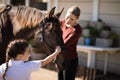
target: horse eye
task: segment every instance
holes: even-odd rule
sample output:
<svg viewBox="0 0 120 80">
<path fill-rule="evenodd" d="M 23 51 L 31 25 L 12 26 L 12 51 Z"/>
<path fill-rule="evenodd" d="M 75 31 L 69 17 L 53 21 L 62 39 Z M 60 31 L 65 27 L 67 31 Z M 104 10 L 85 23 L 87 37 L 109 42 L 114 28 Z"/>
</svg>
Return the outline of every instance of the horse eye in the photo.
<svg viewBox="0 0 120 80">
<path fill-rule="evenodd" d="M 46 29 L 50 24 L 51 23 L 46 23 L 44 28 Z"/>
<path fill-rule="evenodd" d="M 49 26 L 50 24 L 50 22 L 45 25 Z"/>
</svg>

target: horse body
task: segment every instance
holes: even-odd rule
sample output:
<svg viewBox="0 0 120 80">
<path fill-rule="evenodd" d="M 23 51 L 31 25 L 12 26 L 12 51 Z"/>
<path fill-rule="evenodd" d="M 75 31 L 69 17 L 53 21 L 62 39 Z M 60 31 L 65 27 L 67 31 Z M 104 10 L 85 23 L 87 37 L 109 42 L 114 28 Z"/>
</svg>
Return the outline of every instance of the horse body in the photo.
<svg viewBox="0 0 120 80">
<path fill-rule="evenodd" d="M 0 44 L 0 63 L 1 65 L 4 61 L 5 63 L 5 52 L 7 45 L 11 40 L 21 38 L 21 39 L 25 39 L 29 41 L 30 39 L 34 37 L 35 42 L 35 46 L 37 46 L 37 48 L 42 49 L 41 52 L 44 51 L 46 53 L 51 54 L 55 48 L 55 46 L 60 45 L 62 49 L 62 52 L 65 49 L 64 44 L 62 38 L 62 32 L 60 28 L 60 23 L 58 18 L 62 12 L 62 11 L 59 13 L 55 15 L 54 16 L 54 12 L 55 8 L 51 9 L 51 10 L 48 15 L 45 13 L 41 11 L 34 8 L 22 6 L 13 6 L 3 5 L 3 8 L 5 8 L 1 10 L 1 5 L 0 8 L 0 25 L 2 37 L 2 42 Z M 63 68 L 58 66 L 62 66 L 64 59 L 64 58 L 63 54 L 59 54 L 62 55 L 62 61 L 61 60 L 57 60 L 58 67 L 62 69 Z M 61 57 L 61 56 L 57 56 L 60 57 Z M 59 57 L 58 59 L 60 59 Z M 58 63 L 59 62 L 61 63 Z"/>
</svg>

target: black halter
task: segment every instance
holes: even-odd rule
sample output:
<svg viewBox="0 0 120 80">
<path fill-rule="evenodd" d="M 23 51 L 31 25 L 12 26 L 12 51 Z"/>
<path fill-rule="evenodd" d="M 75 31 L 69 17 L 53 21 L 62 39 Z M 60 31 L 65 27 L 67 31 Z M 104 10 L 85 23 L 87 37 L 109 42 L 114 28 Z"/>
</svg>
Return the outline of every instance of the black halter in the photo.
<svg viewBox="0 0 120 80">
<path fill-rule="evenodd" d="M 53 26 L 58 26 L 57 22 L 58 23 L 59 22 L 55 20 L 57 19 L 53 17 L 54 18 L 50 17 L 47 17 L 48 18 L 44 18 L 43 22 L 42 20 L 40 24 L 41 29 L 40 27 L 41 34 L 41 38 L 40 41 L 45 44 L 48 48 L 49 50 L 53 52 L 54 50 L 48 43 L 46 39 L 45 38 L 45 32 L 46 26 L 45 25 L 47 22 L 50 23 L 48 22 L 53 23 Z M 58 34 L 57 40 L 58 38 L 60 42 L 60 36 L 59 38 L 60 34 L 58 30 L 56 32 L 57 36 Z M 62 45 L 61 43 L 60 45 Z M 48 26 L 48 25 L 47 24 L 47 26 Z M 57 29 L 58 29 L 58 28 L 57 27 Z"/>
<path fill-rule="evenodd" d="M 42 34 L 41 38 L 41 42 L 45 44 L 52 53 L 54 50 L 51 46 L 50 48 L 50 45 L 49 45 L 44 37 L 44 32 L 45 30 L 43 25 L 41 29 Z"/>
</svg>

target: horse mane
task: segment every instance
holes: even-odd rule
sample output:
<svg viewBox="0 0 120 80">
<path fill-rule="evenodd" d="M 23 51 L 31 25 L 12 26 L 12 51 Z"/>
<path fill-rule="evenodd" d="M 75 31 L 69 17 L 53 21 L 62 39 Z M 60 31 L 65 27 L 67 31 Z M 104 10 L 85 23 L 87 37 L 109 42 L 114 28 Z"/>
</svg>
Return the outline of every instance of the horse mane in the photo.
<svg viewBox="0 0 120 80">
<path fill-rule="evenodd" d="M 15 16 L 14 20 L 12 21 L 16 21 L 16 19 L 19 23 L 19 24 L 22 28 L 27 27 L 32 28 L 30 27 L 34 27 L 39 24 L 42 19 L 47 15 L 47 12 L 40 10 L 39 10 L 35 8 L 23 6 L 13 6 L 12 10 L 14 11 L 12 12 L 15 12 L 14 9 L 15 11 L 16 9 L 16 13 L 14 13 Z"/>
</svg>

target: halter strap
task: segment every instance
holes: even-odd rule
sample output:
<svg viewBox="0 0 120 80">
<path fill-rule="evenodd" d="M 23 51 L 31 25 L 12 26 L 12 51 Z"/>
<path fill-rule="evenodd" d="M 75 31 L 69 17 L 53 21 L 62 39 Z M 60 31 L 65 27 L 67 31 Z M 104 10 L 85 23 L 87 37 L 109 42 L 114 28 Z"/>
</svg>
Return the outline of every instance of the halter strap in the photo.
<svg viewBox="0 0 120 80">
<path fill-rule="evenodd" d="M 42 35 L 41 42 L 44 42 L 45 44 L 49 49 L 49 50 L 53 52 L 55 50 L 53 49 L 52 49 L 44 38 L 44 27 L 42 27 Z"/>
</svg>

